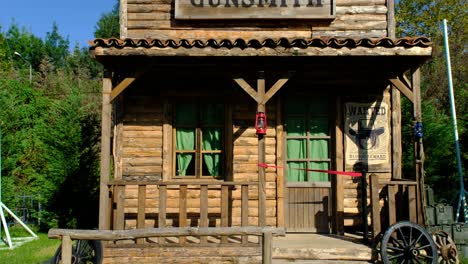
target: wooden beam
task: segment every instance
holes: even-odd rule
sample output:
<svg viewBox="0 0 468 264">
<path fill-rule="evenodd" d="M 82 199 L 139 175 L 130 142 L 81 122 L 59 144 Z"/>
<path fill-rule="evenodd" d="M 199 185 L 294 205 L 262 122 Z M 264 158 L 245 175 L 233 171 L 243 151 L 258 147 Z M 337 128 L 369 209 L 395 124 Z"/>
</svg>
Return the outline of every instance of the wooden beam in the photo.
<svg viewBox="0 0 468 264">
<path fill-rule="evenodd" d="M 263 98 L 262 102 L 260 103 L 265 104 L 266 104 L 276 92 L 280 89 L 288 82 L 289 78 L 281 78 L 283 79 L 279 79 L 266 93 Z"/>
<path fill-rule="evenodd" d="M 112 91 L 110 95 L 110 100 L 111 102 L 116 98 L 132 84 L 137 78 L 136 76 L 134 77 L 128 77 L 126 78 L 117 85 Z"/>
<path fill-rule="evenodd" d="M 413 92 L 410 88 L 403 83 L 400 79 L 396 78 L 391 78 L 393 79 L 389 79 L 390 82 L 413 103 L 414 103 Z"/>
<path fill-rule="evenodd" d="M 395 27 L 394 4 L 394 0 L 387 0 L 387 37 L 393 39 L 395 38 Z"/>
<path fill-rule="evenodd" d="M 402 149 L 401 126 L 401 95 L 400 91 L 396 88 L 390 84 L 391 88 L 391 110 L 392 116 L 391 114 L 392 122 L 392 179 L 402 179 Z"/>
<path fill-rule="evenodd" d="M 106 241 L 119 240 L 132 240 L 137 238 L 156 237 L 188 236 L 192 236 L 235 235 L 254 235 L 259 236 L 268 232 L 275 236 L 285 236 L 285 228 L 267 227 L 259 227 L 249 226 L 247 227 L 211 227 L 203 228 L 195 227 L 173 228 L 151 228 L 139 229 L 117 230 L 88 230 L 66 229 L 50 229 L 48 233 L 48 238 L 53 239 L 59 239 L 65 236 L 69 236 L 72 240 L 102 240 Z"/>
<path fill-rule="evenodd" d="M 281 98 L 278 98 L 276 108 L 276 148 L 276 165 L 280 167 L 284 167 L 284 149 L 285 145 L 283 119 L 282 106 L 282 102 Z M 278 168 L 276 172 L 277 174 L 277 227 L 284 227 L 284 220 L 285 216 L 284 211 L 284 191 L 285 185 L 284 172 L 284 168 Z"/>
<path fill-rule="evenodd" d="M 259 102 L 258 97 L 257 91 L 250 86 L 244 79 L 240 78 L 234 78 L 234 81 L 257 102 Z"/>
<path fill-rule="evenodd" d="M 62 246 L 61 244 L 62 250 L 62 264 L 71 264 L 72 256 L 72 241 L 70 237 L 71 236 L 65 235 L 62 238 Z"/>
<path fill-rule="evenodd" d="M 336 101 L 336 111 L 337 115 L 335 119 L 335 143 L 336 147 L 335 156 L 335 162 L 336 170 L 340 171 L 344 171 L 344 148 L 343 117 L 343 111 L 342 98 L 338 97 Z M 344 181 L 344 177 L 335 176 L 336 182 L 335 187 L 335 200 L 334 225 L 336 234 L 340 235 L 344 235 L 344 188 L 345 184 Z"/>
<path fill-rule="evenodd" d="M 371 174 L 369 178 L 370 182 L 371 202 L 371 206 L 372 228 L 372 239 L 375 243 L 381 231 L 380 211 L 379 192 L 379 179 L 377 174 Z"/>
<path fill-rule="evenodd" d="M 102 100 L 101 141 L 101 152 L 100 175 L 100 189 L 99 212 L 99 229 L 101 230 L 110 229 L 110 212 L 111 208 L 108 208 L 109 200 L 109 190 L 108 185 L 110 174 L 110 161 L 111 149 L 110 151 L 111 117 L 112 109 L 110 99 L 110 95 L 112 87 L 112 81 L 110 77 L 110 73 L 106 72 L 103 81 Z"/>
</svg>

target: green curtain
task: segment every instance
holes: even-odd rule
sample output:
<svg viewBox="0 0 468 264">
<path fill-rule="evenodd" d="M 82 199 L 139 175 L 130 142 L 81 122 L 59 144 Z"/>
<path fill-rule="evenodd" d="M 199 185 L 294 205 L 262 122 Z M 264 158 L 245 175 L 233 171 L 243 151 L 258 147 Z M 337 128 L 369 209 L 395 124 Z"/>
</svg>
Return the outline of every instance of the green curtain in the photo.
<svg viewBox="0 0 468 264">
<path fill-rule="evenodd" d="M 303 182 L 307 180 L 306 175 L 307 175 L 307 171 L 303 170 L 306 168 L 306 162 L 288 162 L 287 165 L 288 172 L 287 175 L 287 181 L 290 182 Z"/>
<path fill-rule="evenodd" d="M 202 150 L 221 150 L 221 128 L 204 128 L 202 134 L 203 139 L 202 142 Z M 219 153 L 205 153 L 203 156 L 204 161 L 210 175 L 211 176 L 220 176 L 221 172 L 221 168 L 220 155 Z"/>
<path fill-rule="evenodd" d="M 178 128 L 176 132 L 176 150 L 194 150 L 195 144 L 195 129 L 191 128 Z M 178 171 L 178 175 L 185 176 L 188 168 L 193 158 L 193 153 L 178 153 L 177 156 Z"/>
<path fill-rule="evenodd" d="M 312 181 L 326 182 L 329 181 L 329 176 L 327 173 L 317 172 L 309 172 L 309 180 Z M 329 163 L 327 162 L 310 162 L 309 167 L 310 169 L 321 170 L 329 170 Z"/>
</svg>

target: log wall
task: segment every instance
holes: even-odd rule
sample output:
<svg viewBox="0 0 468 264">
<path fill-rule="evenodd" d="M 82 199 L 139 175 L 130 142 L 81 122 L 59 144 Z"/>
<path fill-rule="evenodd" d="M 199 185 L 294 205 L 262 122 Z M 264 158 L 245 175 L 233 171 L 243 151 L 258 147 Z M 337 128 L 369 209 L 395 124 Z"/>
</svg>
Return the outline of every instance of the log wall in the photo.
<svg viewBox="0 0 468 264">
<path fill-rule="evenodd" d="M 174 0 L 121 0 L 121 38 L 144 38 L 177 39 L 183 38 L 190 39 L 235 39 L 239 38 L 250 39 L 279 38 L 283 37 L 288 38 L 332 37 L 343 38 L 376 38 L 387 37 L 387 20 L 394 15 L 387 17 L 387 13 L 394 14 L 387 9 L 386 0 L 336 0 L 336 18 L 332 20 L 313 20 L 285 21 L 279 20 L 268 22 L 256 20 L 235 22 L 227 20 L 209 21 L 192 21 L 186 22 L 174 19 Z"/>
</svg>

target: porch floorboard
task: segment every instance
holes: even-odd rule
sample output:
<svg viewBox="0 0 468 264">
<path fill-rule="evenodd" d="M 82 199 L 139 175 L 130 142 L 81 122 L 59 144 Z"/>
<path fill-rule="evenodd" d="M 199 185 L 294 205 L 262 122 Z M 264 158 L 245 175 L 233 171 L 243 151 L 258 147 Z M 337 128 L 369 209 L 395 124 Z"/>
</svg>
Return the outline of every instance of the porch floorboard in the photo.
<svg viewBox="0 0 468 264">
<path fill-rule="evenodd" d="M 342 263 L 346 261 L 346 263 L 372 263 L 373 257 L 373 249 L 365 245 L 358 239 L 346 236 L 345 237 L 333 235 L 314 234 L 306 233 L 289 233 L 284 237 L 273 237 L 273 264 L 294 263 Z"/>
</svg>

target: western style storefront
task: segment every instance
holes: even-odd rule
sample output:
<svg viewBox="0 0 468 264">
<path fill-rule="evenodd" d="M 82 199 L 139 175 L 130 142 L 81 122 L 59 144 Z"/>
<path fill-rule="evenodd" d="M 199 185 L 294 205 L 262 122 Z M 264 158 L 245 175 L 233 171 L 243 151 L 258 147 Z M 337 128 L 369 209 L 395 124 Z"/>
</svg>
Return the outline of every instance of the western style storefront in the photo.
<svg viewBox="0 0 468 264">
<path fill-rule="evenodd" d="M 386 216 L 380 214 L 389 208 L 378 193 L 389 185 L 401 184 L 401 126 L 400 94 L 414 103 L 414 120 L 420 122 L 419 66 L 431 56 L 431 41 L 422 37 L 393 39 L 393 3 L 379 0 L 303 1 L 187 1 L 121 0 L 121 38 L 97 39 L 91 43 L 91 56 L 104 65 L 100 213 L 99 230 L 146 230 L 147 234 L 106 245 L 104 257 L 108 263 L 119 263 L 123 255 L 126 261 L 137 262 L 169 260 L 182 263 L 188 258 L 196 262 L 259 262 L 269 256 L 258 256 L 258 235 L 270 228 L 269 234 L 317 233 L 343 235 L 345 231 L 361 230 L 368 223 L 372 239 L 385 224 L 380 220 L 395 222 L 397 217 L 408 217 L 416 222 L 422 221 L 418 178 L 422 169 L 417 166 L 414 184 L 403 184 L 401 191 L 409 196 L 408 214 L 403 216 L 390 213 Z M 147 228 L 168 230 L 183 230 L 178 234 L 156 235 Z M 248 233 L 250 227 L 268 228 Z M 209 233 L 209 228 L 218 228 L 219 233 Z M 367 177 L 365 183 L 361 180 L 363 169 Z M 261 245 L 271 243 L 264 239 Z"/>
</svg>

